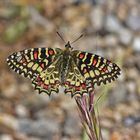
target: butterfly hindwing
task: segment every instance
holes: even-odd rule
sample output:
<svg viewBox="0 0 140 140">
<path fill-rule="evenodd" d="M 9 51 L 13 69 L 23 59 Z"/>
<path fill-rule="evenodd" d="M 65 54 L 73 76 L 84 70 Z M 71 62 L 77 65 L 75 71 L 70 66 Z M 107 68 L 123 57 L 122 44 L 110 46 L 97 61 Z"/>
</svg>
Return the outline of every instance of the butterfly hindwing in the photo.
<svg viewBox="0 0 140 140">
<path fill-rule="evenodd" d="M 72 97 L 73 96 L 76 96 L 74 95 L 81 96 L 84 94 L 88 94 L 90 88 L 92 88 L 90 84 L 88 82 L 84 76 L 85 75 L 82 75 L 79 69 L 76 65 L 73 58 L 71 58 L 69 62 L 69 65 L 68 70 L 66 75 L 65 88 L 65 93 L 70 93 Z"/>
<path fill-rule="evenodd" d="M 60 62 L 61 57 L 58 57 L 50 66 L 39 74 L 37 78 L 32 81 L 32 84 L 35 89 L 36 90 L 40 93 L 38 94 L 43 93 L 47 93 L 49 95 L 53 92 L 58 93 L 59 91 L 59 85 L 61 84 L 60 79 L 60 68 L 59 68 L 61 64 L 60 65 L 61 60 Z"/>
<path fill-rule="evenodd" d="M 53 87 L 55 92 L 57 92 L 57 90 L 56 86 L 51 86 L 55 84 L 53 83 L 51 83 L 51 78 L 47 79 L 44 79 L 49 77 L 45 77 L 46 72 L 48 76 L 50 73 L 51 75 L 50 78 L 52 75 L 54 79 L 53 79 L 57 84 L 58 80 L 58 74 L 56 74 L 56 69 L 50 68 L 54 65 L 60 56 L 62 52 L 62 50 L 57 48 L 56 49 L 50 48 L 34 48 L 26 50 L 14 53 L 7 58 L 7 62 L 11 69 L 12 69 L 16 72 L 25 77 L 27 77 L 32 80 L 33 86 L 34 84 L 35 89 L 39 89 L 39 93 L 45 89 L 49 95 L 49 91 L 51 91 L 52 90 L 48 90 L 46 82 L 49 83 L 53 91 Z M 50 71 L 51 69 L 52 69 L 51 74 Z M 37 84 L 42 84 L 40 85 Z"/>
<path fill-rule="evenodd" d="M 113 80 L 115 80 L 120 74 L 120 68 L 114 63 L 112 63 L 108 60 L 104 58 L 97 55 L 91 54 L 92 53 L 83 52 L 75 50 L 75 51 L 72 52 L 72 56 L 76 65 L 78 68 L 82 76 L 83 75 L 85 78 L 87 82 L 88 80 L 89 85 L 93 85 L 92 86 L 91 90 L 91 92 L 96 84 L 99 86 L 102 83 L 106 84 L 108 82 L 106 81 L 111 82 Z"/>
</svg>

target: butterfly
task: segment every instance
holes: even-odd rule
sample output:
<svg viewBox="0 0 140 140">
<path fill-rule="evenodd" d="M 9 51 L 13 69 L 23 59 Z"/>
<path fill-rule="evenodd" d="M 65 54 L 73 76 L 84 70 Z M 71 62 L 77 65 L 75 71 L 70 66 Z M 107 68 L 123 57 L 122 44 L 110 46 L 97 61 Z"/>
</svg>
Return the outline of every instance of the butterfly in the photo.
<svg viewBox="0 0 140 140">
<path fill-rule="evenodd" d="M 50 96 L 52 92 L 58 93 L 59 91 L 59 87 L 62 86 L 65 88 L 64 92 L 66 93 L 70 93 L 72 97 L 76 95 L 81 96 L 85 94 L 89 94 L 93 92 L 95 85 L 100 86 L 101 83 L 105 84 L 114 80 L 120 75 L 120 68 L 114 63 L 98 55 L 77 50 L 73 50 L 69 41 L 65 44 L 65 49 L 63 50 L 59 48 L 33 48 L 14 53 L 7 58 L 7 62 L 10 68 L 14 70 L 15 72 L 28 78 L 32 81 L 32 84 L 35 90 L 36 90 L 40 93 L 46 93 Z"/>
</svg>

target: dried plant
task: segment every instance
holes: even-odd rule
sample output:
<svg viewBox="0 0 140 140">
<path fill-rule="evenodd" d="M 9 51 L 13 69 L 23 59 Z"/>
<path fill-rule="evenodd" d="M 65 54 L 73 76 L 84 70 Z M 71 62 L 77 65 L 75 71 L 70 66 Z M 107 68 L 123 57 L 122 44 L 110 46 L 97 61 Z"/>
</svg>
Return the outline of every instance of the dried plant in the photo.
<svg viewBox="0 0 140 140">
<path fill-rule="evenodd" d="M 80 97 L 75 97 L 76 102 L 78 107 L 80 119 L 81 119 L 81 122 L 90 140 L 103 140 L 102 137 L 101 133 L 101 129 L 99 121 L 99 118 L 97 117 L 96 116 L 94 102 L 94 92 L 90 94 L 88 95 L 90 96 L 85 96 L 87 95 Z"/>
</svg>

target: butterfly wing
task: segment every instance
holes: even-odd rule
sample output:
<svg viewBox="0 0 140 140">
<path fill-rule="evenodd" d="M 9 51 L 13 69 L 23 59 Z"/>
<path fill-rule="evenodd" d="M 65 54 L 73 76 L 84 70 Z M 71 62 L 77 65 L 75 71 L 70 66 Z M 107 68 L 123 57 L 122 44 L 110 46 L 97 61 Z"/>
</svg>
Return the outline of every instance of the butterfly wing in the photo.
<svg viewBox="0 0 140 140">
<path fill-rule="evenodd" d="M 43 71 L 32 81 L 32 84 L 36 91 L 37 89 L 39 92 L 40 93 L 48 93 L 46 94 L 51 95 L 52 92 L 58 93 L 59 91 L 59 85 L 61 84 L 60 79 L 60 73 L 61 61 L 61 57 L 58 57 L 56 60 Z"/>
<path fill-rule="evenodd" d="M 120 73 L 120 68 L 114 63 L 112 63 L 108 60 L 104 58 L 97 55 L 91 54 L 92 53 L 83 52 L 76 50 L 72 52 L 72 58 L 74 62 L 76 68 L 79 72 L 80 76 L 83 77 L 84 80 L 83 81 L 84 85 L 88 88 L 86 88 L 88 94 L 94 90 L 94 86 L 97 85 L 99 86 L 102 83 L 107 84 L 105 83 L 110 82 L 116 79 Z M 81 89 L 82 83 L 81 85 L 80 83 L 80 91 Z M 69 84 L 69 88 L 71 85 L 73 84 Z M 79 93 L 83 94 L 82 92 Z"/>
<path fill-rule="evenodd" d="M 120 74 L 120 68 L 114 63 L 100 56 L 85 52 L 81 52 L 76 50 L 72 52 L 73 57 L 78 68 L 82 74 L 86 79 L 92 81 L 93 83 L 93 87 L 95 84 L 100 85 L 102 83 L 106 84 L 108 82 L 106 81 L 111 82 L 113 80 L 115 80 Z"/>
<path fill-rule="evenodd" d="M 81 73 L 79 69 L 74 61 L 72 57 L 71 57 L 69 61 L 68 70 L 66 75 L 65 84 L 65 91 L 63 92 L 68 93 L 70 93 L 73 98 L 74 95 L 78 95 L 76 96 L 80 95 L 82 96 L 83 94 L 87 94 L 89 90 L 88 90 L 90 86 L 88 85 L 88 81 L 86 81 L 86 79 Z"/>
<path fill-rule="evenodd" d="M 23 76 L 28 78 L 32 80 L 32 83 L 36 90 L 38 90 L 40 94 L 41 93 L 46 91 L 46 93 L 50 94 L 54 87 L 54 91 L 57 92 L 58 92 L 58 85 L 53 87 L 54 83 L 59 83 L 59 72 L 55 72 L 59 69 L 54 68 L 55 63 L 59 60 L 60 56 L 61 56 L 62 50 L 57 48 L 56 49 L 50 48 L 33 48 L 31 49 L 25 50 L 18 52 L 14 53 L 7 58 L 7 62 L 11 69 Z M 50 78 L 49 76 L 50 73 Z M 53 81 L 52 79 L 53 76 Z"/>
</svg>

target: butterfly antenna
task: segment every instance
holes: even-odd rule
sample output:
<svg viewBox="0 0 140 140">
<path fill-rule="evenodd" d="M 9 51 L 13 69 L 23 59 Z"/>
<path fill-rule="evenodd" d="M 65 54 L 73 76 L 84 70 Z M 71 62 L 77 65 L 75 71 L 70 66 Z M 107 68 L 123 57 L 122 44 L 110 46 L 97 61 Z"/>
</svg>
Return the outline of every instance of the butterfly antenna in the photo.
<svg viewBox="0 0 140 140">
<path fill-rule="evenodd" d="M 95 39 L 96 43 L 95 45 L 96 47 L 95 49 L 97 54 L 98 50 L 98 40 L 99 34 L 97 30 L 95 34 L 96 34 L 96 41 Z"/>
<path fill-rule="evenodd" d="M 65 44 L 66 42 L 60 33 L 58 31 L 56 32 L 57 34 Z"/>
<path fill-rule="evenodd" d="M 81 34 L 78 38 L 73 41 L 72 42 L 71 44 L 75 43 L 77 40 L 81 39 L 84 35 L 85 34 Z"/>
</svg>

